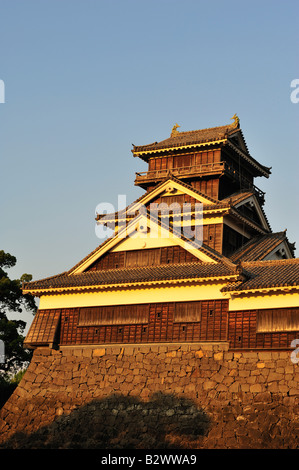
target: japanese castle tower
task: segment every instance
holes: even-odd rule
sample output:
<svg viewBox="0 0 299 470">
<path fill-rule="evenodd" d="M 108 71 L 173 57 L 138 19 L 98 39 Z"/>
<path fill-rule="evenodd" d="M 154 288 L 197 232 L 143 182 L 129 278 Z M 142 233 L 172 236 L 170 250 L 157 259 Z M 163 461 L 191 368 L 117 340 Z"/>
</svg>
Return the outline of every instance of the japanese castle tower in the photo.
<svg viewBox="0 0 299 470">
<path fill-rule="evenodd" d="M 299 337 L 299 259 L 294 257 L 294 244 L 289 243 L 285 231 L 273 233 L 264 211 L 264 193 L 255 186 L 255 177 L 269 177 L 271 170 L 254 159 L 248 149 L 236 114 L 232 124 L 200 130 L 181 132 L 178 125 L 174 126 L 170 136 L 162 141 L 140 146 L 133 146 L 133 156 L 142 159 L 148 166 L 146 172 L 136 174 L 135 185 L 144 189 L 144 194 L 125 210 L 112 214 L 98 214 L 97 223 L 114 229 L 113 235 L 68 271 L 44 279 L 23 284 L 23 291 L 40 298 L 39 308 L 25 340 L 25 347 L 36 348 L 40 346 L 59 349 L 67 346 L 86 345 L 171 342 L 227 342 L 230 349 L 289 349 L 292 340 Z"/>
</svg>

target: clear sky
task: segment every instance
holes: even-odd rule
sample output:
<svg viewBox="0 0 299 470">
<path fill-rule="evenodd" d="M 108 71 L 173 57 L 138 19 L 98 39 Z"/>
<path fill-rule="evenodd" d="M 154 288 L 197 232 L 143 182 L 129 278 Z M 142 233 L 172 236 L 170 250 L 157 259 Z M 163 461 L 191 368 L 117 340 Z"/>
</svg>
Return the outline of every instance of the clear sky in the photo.
<svg viewBox="0 0 299 470">
<path fill-rule="evenodd" d="M 179 0 L 0 0 L 0 79 L 5 83 L 5 103 L 0 103 L 0 153 L 1 159 L 0 248 L 18 257 L 17 267 L 9 271 L 12 277 L 19 277 L 23 272 L 31 273 L 34 279 L 40 279 L 69 269 L 102 242 L 95 235 L 95 207 L 102 202 L 109 202 L 117 208 L 117 196 L 126 194 L 128 204 L 141 195 L 143 190 L 134 186 L 135 171 L 146 171 L 146 164 L 132 157 L 132 144 L 143 145 L 169 137 L 173 124 L 179 123 L 181 132 L 227 124 L 236 112 L 250 152 L 262 164 L 273 167 L 270 179 L 257 178 L 255 184 L 266 192 L 265 210 L 273 231 L 287 230 L 291 242 L 296 241 L 299 249 L 298 127 L 299 105 L 290 101 L 291 81 L 299 77 L 299 27 L 299 0 Z M 30 325 L 32 316 L 24 316 Z"/>
</svg>

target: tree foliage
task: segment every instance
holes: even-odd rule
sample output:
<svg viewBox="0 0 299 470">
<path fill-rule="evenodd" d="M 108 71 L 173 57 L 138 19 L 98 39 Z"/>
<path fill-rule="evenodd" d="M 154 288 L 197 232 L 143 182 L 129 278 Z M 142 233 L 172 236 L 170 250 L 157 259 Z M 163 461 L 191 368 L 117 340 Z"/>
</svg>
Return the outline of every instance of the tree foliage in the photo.
<svg viewBox="0 0 299 470">
<path fill-rule="evenodd" d="M 23 334 L 26 326 L 26 322 L 19 320 L 11 320 L 7 317 L 9 312 L 17 312 L 22 313 L 23 309 L 35 313 L 37 308 L 34 297 L 28 294 L 22 294 L 22 282 L 31 280 L 32 276 L 28 274 L 23 274 L 20 279 L 10 279 L 6 270 L 15 266 L 17 259 L 10 254 L 0 250 L 0 338 L 3 342 L 5 347 L 5 362 L 0 364 L 1 370 L 5 373 L 14 373 L 31 359 L 31 352 L 23 348 L 23 344 L 24 338 Z"/>
</svg>

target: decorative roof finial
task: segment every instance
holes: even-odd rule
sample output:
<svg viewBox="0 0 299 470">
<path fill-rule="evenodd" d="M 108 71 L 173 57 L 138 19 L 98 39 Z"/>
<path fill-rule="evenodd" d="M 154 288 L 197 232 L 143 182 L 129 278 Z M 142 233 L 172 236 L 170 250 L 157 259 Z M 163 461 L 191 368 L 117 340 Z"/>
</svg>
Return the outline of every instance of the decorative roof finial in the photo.
<svg viewBox="0 0 299 470">
<path fill-rule="evenodd" d="M 234 115 L 231 119 L 235 120 L 234 121 L 233 125 L 234 125 L 235 128 L 239 128 L 240 126 L 240 121 L 238 116 L 236 115 L 238 114 L 234 114 Z"/>
<path fill-rule="evenodd" d="M 171 134 L 171 137 L 175 136 L 179 134 L 179 130 L 178 132 L 177 128 L 180 127 L 177 123 L 173 126 Z"/>
</svg>

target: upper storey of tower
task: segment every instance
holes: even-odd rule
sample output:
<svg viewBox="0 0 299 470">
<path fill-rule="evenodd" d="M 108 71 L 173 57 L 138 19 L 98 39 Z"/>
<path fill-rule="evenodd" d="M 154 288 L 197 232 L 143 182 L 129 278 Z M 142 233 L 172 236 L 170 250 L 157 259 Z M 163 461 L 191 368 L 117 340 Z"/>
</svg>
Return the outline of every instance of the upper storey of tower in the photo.
<svg viewBox="0 0 299 470">
<path fill-rule="evenodd" d="M 140 146 L 133 146 L 132 152 L 134 157 L 138 157 L 148 163 L 148 171 L 136 174 L 135 184 L 146 189 L 150 189 L 170 174 L 191 184 L 211 196 L 221 199 L 241 189 L 254 189 L 262 199 L 264 194 L 254 186 L 254 178 L 260 176 L 269 177 L 271 169 L 261 164 L 250 155 L 239 123 L 239 119 L 235 114 L 233 123 L 223 126 L 184 132 L 179 132 L 177 123 L 173 128 L 170 137 L 162 141 Z"/>
</svg>

